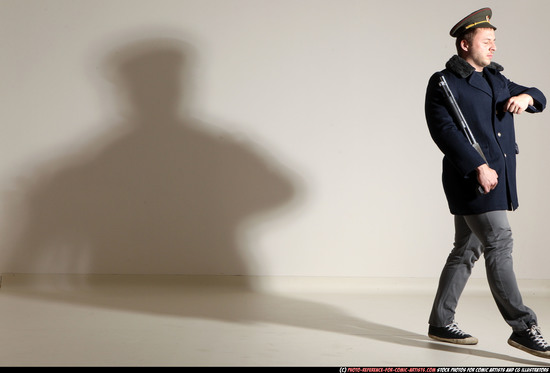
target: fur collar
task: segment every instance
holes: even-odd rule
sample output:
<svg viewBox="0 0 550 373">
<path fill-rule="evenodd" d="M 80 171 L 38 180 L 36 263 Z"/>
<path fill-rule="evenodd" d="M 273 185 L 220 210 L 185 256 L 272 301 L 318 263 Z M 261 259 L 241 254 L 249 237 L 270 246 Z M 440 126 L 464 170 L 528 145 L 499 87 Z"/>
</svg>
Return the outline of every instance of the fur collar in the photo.
<svg viewBox="0 0 550 373">
<path fill-rule="evenodd" d="M 455 55 L 449 59 L 445 66 L 447 69 L 453 72 L 462 78 L 466 78 L 472 74 L 476 69 L 472 66 L 462 58 L 457 55 Z M 503 67 L 495 62 L 491 62 L 486 68 L 491 69 L 497 72 L 503 71 Z"/>
</svg>

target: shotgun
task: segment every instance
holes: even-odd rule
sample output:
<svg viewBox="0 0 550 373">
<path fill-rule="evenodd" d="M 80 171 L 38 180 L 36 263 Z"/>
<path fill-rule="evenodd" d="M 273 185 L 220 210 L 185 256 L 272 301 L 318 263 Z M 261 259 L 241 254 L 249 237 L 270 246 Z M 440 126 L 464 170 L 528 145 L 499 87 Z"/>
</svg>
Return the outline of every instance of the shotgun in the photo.
<svg viewBox="0 0 550 373">
<path fill-rule="evenodd" d="M 472 146 L 474 148 L 488 165 L 485 155 L 484 155 L 480 146 L 475 139 L 451 91 L 448 85 L 444 76 L 441 76 L 439 86 L 443 88 L 454 114 L 460 125 L 465 135 Z M 478 190 L 480 194 L 485 194 L 484 189 L 480 186 L 478 186 Z"/>
</svg>

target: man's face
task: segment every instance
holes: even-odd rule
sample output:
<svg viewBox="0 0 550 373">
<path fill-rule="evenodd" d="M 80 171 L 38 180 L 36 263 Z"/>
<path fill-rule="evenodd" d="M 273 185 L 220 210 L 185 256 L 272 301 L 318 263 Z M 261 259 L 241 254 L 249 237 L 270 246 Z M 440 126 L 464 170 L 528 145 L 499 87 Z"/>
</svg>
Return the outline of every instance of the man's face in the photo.
<svg viewBox="0 0 550 373">
<path fill-rule="evenodd" d="M 491 28 L 477 28 L 472 41 L 471 44 L 464 40 L 462 42 L 462 48 L 465 50 L 466 54 L 465 60 L 471 64 L 477 71 L 482 71 L 484 67 L 488 66 L 491 62 L 493 55 L 496 50 L 495 37 L 495 31 Z"/>
</svg>

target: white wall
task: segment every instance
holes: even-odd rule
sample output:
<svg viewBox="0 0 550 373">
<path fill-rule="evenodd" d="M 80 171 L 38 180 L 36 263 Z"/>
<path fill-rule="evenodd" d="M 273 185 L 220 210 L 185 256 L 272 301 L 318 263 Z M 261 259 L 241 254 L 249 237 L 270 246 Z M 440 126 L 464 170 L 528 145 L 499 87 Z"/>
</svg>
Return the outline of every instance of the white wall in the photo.
<svg viewBox="0 0 550 373">
<path fill-rule="evenodd" d="M 496 61 L 505 66 L 504 74 L 518 83 L 536 86 L 550 94 L 549 53 L 545 43 L 550 27 L 547 17 L 550 5 L 546 0 L 510 1 L 479 1 L 259 0 L 0 0 L 0 87 L 2 135 L 0 139 L 0 272 L 83 273 L 156 273 L 403 277 L 437 277 L 452 242 L 452 222 L 440 184 L 440 154 L 428 135 L 422 110 L 427 79 L 455 52 L 449 29 L 463 16 L 486 5 L 493 7 L 493 22 L 498 28 Z M 518 116 L 520 210 L 510 214 L 515 236 L 516 275 L 523 278 L 549 278 L 547 237 L 549 137 L 548 113 Z M 484 277 L 482 262 L 473 276 Z"/>
</svg>

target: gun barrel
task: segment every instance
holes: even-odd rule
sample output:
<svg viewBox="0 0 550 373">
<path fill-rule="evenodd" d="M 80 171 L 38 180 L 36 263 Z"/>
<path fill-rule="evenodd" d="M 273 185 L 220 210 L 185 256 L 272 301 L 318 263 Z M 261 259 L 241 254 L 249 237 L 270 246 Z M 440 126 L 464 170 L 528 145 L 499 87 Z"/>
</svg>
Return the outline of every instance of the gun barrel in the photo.
<svg viewBox="0 0 550 373">
<path fill-rule="evenodd" d="M 470 143 L 473 145 L 477 143 L 456 101 L 448 85 L 444 76 L 441 76 L 439 85 L 442 87 L 450 103 L 454 113 Z"/>
</svg>

